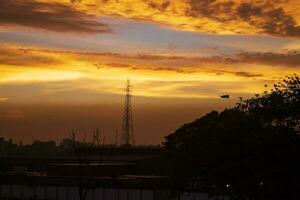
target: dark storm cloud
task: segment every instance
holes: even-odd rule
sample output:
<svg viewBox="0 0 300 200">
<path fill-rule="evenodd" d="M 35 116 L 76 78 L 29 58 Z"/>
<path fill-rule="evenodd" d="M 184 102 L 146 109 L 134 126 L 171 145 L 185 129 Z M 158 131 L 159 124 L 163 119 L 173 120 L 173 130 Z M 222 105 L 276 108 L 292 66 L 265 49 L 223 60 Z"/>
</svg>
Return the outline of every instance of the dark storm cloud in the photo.
<svg viewBox="0 0 300 200">
<path fill-rule="evenodd" d="M 22 26 L 41 29 L 50 31 L 61 32 L 70 32 L 93 33 L 104 33 L 111 32 L 111 29 L 105 24 L 99 22 L 92 18 L 92 16 L 88 15 L 69 6 L 57 3 L 45 3 L 39 2 L 32 0 L 1 0 L 0 5 L 0 26 Z"/>
<path fill-rule="evenodd" d="M 261 1 L 259 5 L 253 1 L 247 1 L 240 3 L 233 1 L 222 2 L 218 2 L 215 0 L 189 0 L 189 4 L 191 5 L 191 9 L 187 10 L 186 15 L 194 17 L 206 17 L 217 21 L 222 23 L 233 22 L 245 22 L 255 27 L 260 30 L 264 33 L 276 36 L 300 37 L 300 26 L 296 22 L 293 16 L 286 13 L 282 8 L 273 6 L 283 1 L 277 0 L 271 1 Z"/>
</svg>

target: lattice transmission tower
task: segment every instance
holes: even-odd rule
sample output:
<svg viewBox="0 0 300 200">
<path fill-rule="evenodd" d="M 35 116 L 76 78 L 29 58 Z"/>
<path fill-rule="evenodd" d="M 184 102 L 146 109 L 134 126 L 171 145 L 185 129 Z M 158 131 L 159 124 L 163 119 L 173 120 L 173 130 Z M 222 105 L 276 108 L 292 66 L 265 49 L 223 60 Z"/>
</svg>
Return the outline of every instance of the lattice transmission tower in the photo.
<svg viewBox="0 0 300 200">
<path fill-rule="evenodd" d="M 132 107 L 132 93 L 131 95 L 132 89 L 132 85 L 130 84 L 130 80 L 127 80 L 127 82 L 125 90 L 125 98 L 123 114 L 122 126 L 121 139 L 121 145 L 130 147 L 135 145 L 134 132 L 133 126 Z"/>
</svg>

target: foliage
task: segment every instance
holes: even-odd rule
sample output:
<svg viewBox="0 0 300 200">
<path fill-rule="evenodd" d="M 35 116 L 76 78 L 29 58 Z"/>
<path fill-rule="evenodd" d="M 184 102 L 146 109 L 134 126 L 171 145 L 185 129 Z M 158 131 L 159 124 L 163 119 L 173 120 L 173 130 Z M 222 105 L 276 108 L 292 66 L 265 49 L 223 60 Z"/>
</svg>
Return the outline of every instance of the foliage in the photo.
<svg viewBox="0 0 300 200">
<path fill-rule="evenodd" d="M 260 119 L 264 124 L 266 126 L 287 127 L 295 129 L 295 131 L 299 131 L 300 119 L 300 77 L 296 75 L 287 77 L 281 82 L 275 84 L 271 92 L 265 91 L 262 96 L 257 95 L 253 98 L 245 101 L 237 105 L 237 109 L 238 109 L 251 115 L 253 115 Z"/>
<path fill-rule="evenodd" d="M 251 99 L 238 104 L 235 108 L 227 109 L 220 113 L 213 111 L 198 119 L 191 123 L 184 125 L 173 133 L 167 136 L 164 144 L 168 154 L 174 163 L 175 168 L 173 173 L 174 185 L 177 189 L 193 189 L 222 194 L 227 194 L 240 198 L 245 197 L 255 199 L 299 199 L 300 184 L 298 182 L 300 175 L 300 164 L 299 160 L 300 150 L 299 127 L 299 91 L 300 83 L 299 78 L 295 75 L 284 80 L 283 83 L 276 84 L 271 92 L 266 92 L 261 96 L 258 95 Z"/>
</svg>

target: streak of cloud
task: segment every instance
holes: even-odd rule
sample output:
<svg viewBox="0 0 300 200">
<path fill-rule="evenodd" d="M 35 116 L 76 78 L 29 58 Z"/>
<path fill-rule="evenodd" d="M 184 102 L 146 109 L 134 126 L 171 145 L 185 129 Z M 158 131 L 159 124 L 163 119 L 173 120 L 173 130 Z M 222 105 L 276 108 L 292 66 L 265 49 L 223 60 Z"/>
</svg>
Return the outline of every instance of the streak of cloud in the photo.
<svg viewBox="0 0 300 200">
<path fill-rule="evenodd" d="M 50 57 L 49 54 L 37 53 L 33 54 L 28 51 L 30 50 L 20 48 L 16 46 L 5 45 L 3 44 L 1 45 L 0 46 L 0 64 L 3 65 L 10 65 L 22 67 L 23 66 L 27 66 L 25 67 L 32 66 L 30 67 L 39 66 L 45 66 L 61 64 L 63 62 L 62 61 L 56 58 Z"/>
<path fill-rule="evenodd" d="M 24 65 L 45 64 L 62 64 L 65 60 L 60 58 L 64 56 L 71 57 L 76 60 L 77 59 L 89 60 L 100 68 L 104 66 L 119 68 L 132 68 L 137 67 L 140 65 L 146 68 L 156 70 L 173 70 L 167 67 L 180 67 L 174 70 L 180 72 L 182 68 L 187 68 L 189 65 L 191 69 L 189 73 L 191 73 L 194 66 L 201 66 L 211 64 L 225 65 L 244 64 L 257 64 L 275 66 L 296 67 L 300 65 L 300 50 L 295 50 L 284 52 L 242 52 L 231 55 L 205 56 L 192 57 L 188 56 L 156 54 L 125 54 L 110 52 L 93 52 L 71 51 L 44 49 L 32 48 L 4 45 L 0 45 L 0 63 L 5 64 L 17 65 L 18 64 Z"/>
<path fill-rule="evenodd" d="M 299 67 L 300 65 L 300 51 L 294 50 L 295 51 L 290 51 L 286 53 L 278 53 L 270 52 L 264 53 L 256 52 L 252 53 L 246 52 L 238 54 L 238 56 L 241 61 L 241 62 L 250 63 L 260 63 L 270 65 L 279 65 L 290 66 Z"/>
<path fill-rule="evenodd" d="M 33 28 L 41 29 L 49 31 L 62 32 L 92 33 L 107 33 L 111 32 L 110 26 L 97 21 L 93 17 L 66 4 L 51 2 L 41 2 L 34 0 L 1 0 L 0 7 L 0 26 L 21 26 Z"/>
</svg>

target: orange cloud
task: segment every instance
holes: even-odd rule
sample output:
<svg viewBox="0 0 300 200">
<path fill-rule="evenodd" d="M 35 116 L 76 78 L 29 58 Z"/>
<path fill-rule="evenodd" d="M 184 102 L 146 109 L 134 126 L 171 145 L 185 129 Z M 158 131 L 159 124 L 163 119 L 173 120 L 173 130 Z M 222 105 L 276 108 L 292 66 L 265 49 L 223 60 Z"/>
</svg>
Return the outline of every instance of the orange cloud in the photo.
<svg viewBox="0 0 300 200">
<path fill-rule="evenodd" d="M 96 33 L 111 32 L 111 28 L 107 25 L 95 20 L 92 16 L 117 16 L 135 20 L 149 21 L 165 25 L 182 30 L 205 33 L 226 34 L 264 34 L 285 37 L 300 37 L 300 0 L 237 0 L 226 1 L 222 0 L 178 0 L 174 1 L 168 0 L 2 0 L 0 6 L 0 25 L 4 26 L 6 25 L 13 26 L 18 25 L 61 32 L 75 32 Z"/>
<path fill-rule="evenodd" d="M 290 51 L 286 53 L 278 53 L 270 52 L 264 53 L 256 52 L 248 53 L 250 52 L 239 53 L 238 56 L 240 62 L 249 63 L 258 63 L 270 65 L 292 66 L 296 67 L 300 66 L 300 51 L 294 50 L 295 51 Z"/>
<path fill-rule="evenodd" d="M 3 45 L 0 48 L 0 62 L 3 65 L 28 66 L 33 67 L 35 66 L 40 67 L 44 66 L 56 69 L 67 69 L 76 72 L 77 70 L 88 72 L 95 69 L 114 69 L 142 72 L 170 72 L 186 74 L 209 73 L 220 75 L 233 75 L 239 77 L 251 78 L 258 77 L 263 77 L 264 71 L 260 69 L 263 67 L 274 70 L 276 65 L 278 70 L 285 68 L 293 71 L 300 63 L 300 56 L 298 51 L 292 51 L 285 53 L 277 53 L 271 52 L 267 53 L 253 52 L 244 52 L 233 55 L 212 56 L 204 57 L 188 57 L 184 56 L 137 54 L 123 54 L 107 52 L 81 52 L 63 51 L 44 49 L 27 48 L 15 46 Z M 240 68 L 246 65 L 249 66 L 243 70 Z"/>
<path fill-rule="evenodd" d="M 33 87 L 30 91 L 37 90 L 33 96 L 27 97 L 32 101 L 37 98 L 50 99 L 64 99 L 73 100 L 64 96 L 67 91 L 76 91 L 81 94 L 88 94 L 86 98 L 89 100 L 91 96 L 97 96 L 98 94 L 113 95 L 118 95 L 123 94 L 123 89 L 119 87 L 129 77 L 138 87 L 135 88 L 135 95 L 139 96 L 171 98 L 218 98 L 217 91 L 238 94 L 256 93 L 262 90 L 263 83 L 277 80 L 278 73 L 283 76 L 299 72 L 295 65 L 288 65 L 290 59 L 284 58 L 291 53 L 282 54 L 282 60 L 281 65 L 274 66 L 268 56 L 265 61 L 263 56 L 254 56 L 250 53 L 238 54 L 231 57 L 227 56 L 211 57 L 194 57 L 155 55 L 139 55 L 119 54 L 107 52 L 74 52 L 51 50 L 17 46 L 3 45 L 0 49 L 3 60 L 13 60 L 10 62 L 0 62 L 0 87 L 13 84 L 17 91 L 15 96 L 20 96 L 24 95 L 21 85 Z M 17 97 L 11 96 L 8 92 L 0 95 L 15 101 Z M 84 95 L 78 95 L 85 99 Z M 280 57 L 280 54 L 273 55 Z M 43 86 L 43 88 L 35 86 Z"/>
<path fill-rule="evenodd" d="M 111 32 L 111 29 L 105 24 L 99 22 L 95 20 L 92 16 L 87 14 L 68 5 L 57 2 L 57 3 L 51 1 L 47 2 L 42 2 L 35 0 L 1 0 L 0 7 L 0 26 L 22 26 L 41 29 L 49 31 L 62 32 L 68 32 L 91 33 L 104 33 Z"/>
<path fill-rule="evenodd" d="M 63 0 L 63 2 L 72 4 L 75 8 L 91 14 L 117 16 L 125 17 L 130 19 L 150 21 L 171 26 L 178 29 L 205 33 L 228 34 L 265 34 L 286 37 L 300 37 L 300 0 L 252 0 L 248 1 L 240 0 L 233 0 L 229 1 L 219 0 L 177 0 L 175 1 L 167 0 L 88 0 Z"/>
<path fill-rule="evenodd" d="M 33 54 L 28 51 L 27 49 L 23 49 L 17 46 L 10 45 L 0 44 L 0 64 L 4 65 L 8 65 L 21 66 L 19 67 L 25 66 L 29 66 L 33 67 L 34 66 L 57 65 L 62 63 L 62 61 L 58 59 L 42 53 L 43 52 Z"/>
</svg>

